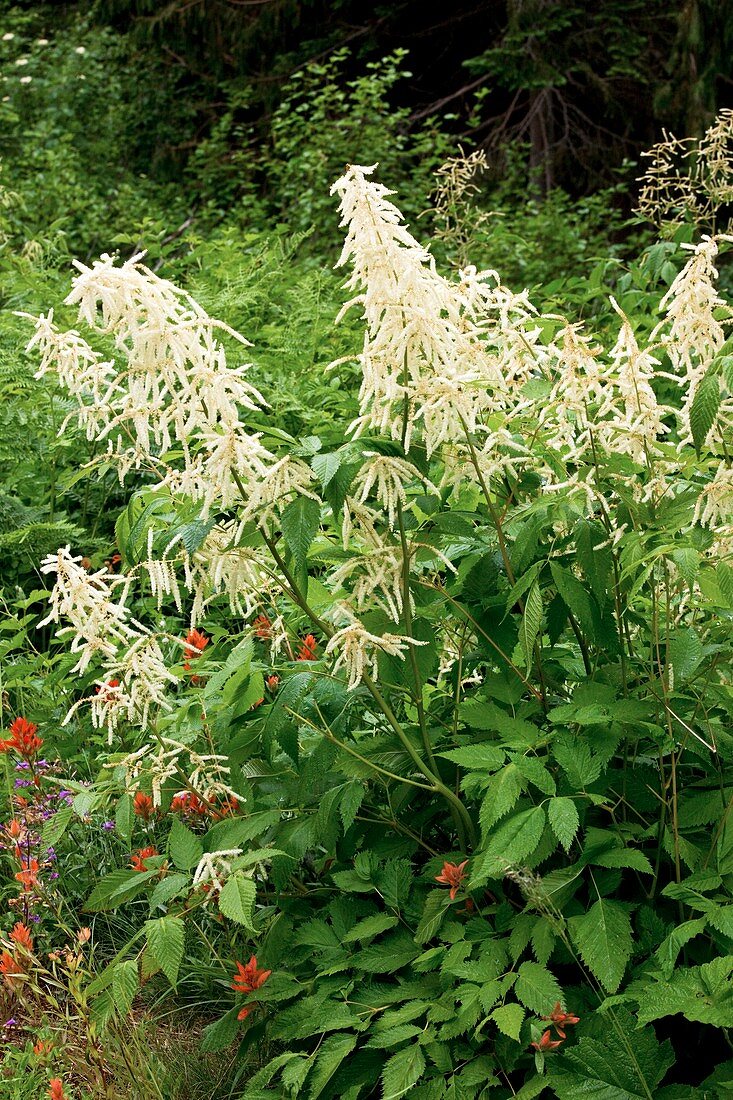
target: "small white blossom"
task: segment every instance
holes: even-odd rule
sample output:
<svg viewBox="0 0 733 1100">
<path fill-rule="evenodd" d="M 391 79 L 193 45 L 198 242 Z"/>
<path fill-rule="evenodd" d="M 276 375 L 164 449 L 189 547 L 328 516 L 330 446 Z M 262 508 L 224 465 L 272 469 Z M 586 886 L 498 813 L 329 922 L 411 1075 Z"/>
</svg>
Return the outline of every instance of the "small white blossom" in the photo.
<svg viewBox="0 0 733 1100">
<path fill-rule="evenodd" d="M 427 489 L 437 491 L 430 481 L 421 474 L 414 465 L 400 458 L 366 453 L 367 461 L 358 472 L 353 488 L 358 495 L 359 502 L 364 504 L 373 488 L 378 502 L 387 510 L 389 527 L 395 529 L 398 506 L 407 504 L 405 485 L 415 481 L 422 482 Z"/>
<path fill-rule="evenodd" d="M 723 527 L 733 523 L 733 469 L 721 462 L 713 478 L 701 492 L 697 501 L 693 518 L 693 522 L 709 528 Z"/>
<path fill-rule="evenodd" d="M 195 870 L 192 882 L 192 888 L 196 888 L 208 883 L 212 894 L 219 894 L 232 870 L 232 861 L 241 855 L 244 850 L 237 848 L 220 850 L 210 853 L 204 853 Z"/>
<path fill-rule="evenodd" d="M 405 651 L 409 645 L 423 645 L 427 643 L 404 636 L 387 633 L 383 635 L 376 635 L 367 630 L 361 623 L 352 616 L 353 621 L 340 629 L 330 638 L 325 651 L 325 656 L 337 656 L 332 669 L 335 674 L 342 666 L 348 674 L 348 690 L 354 690 L 367 672 L 375 679 L 378 673 L 378 653 L 382 652 L 405 661 Z"/>
</svg>

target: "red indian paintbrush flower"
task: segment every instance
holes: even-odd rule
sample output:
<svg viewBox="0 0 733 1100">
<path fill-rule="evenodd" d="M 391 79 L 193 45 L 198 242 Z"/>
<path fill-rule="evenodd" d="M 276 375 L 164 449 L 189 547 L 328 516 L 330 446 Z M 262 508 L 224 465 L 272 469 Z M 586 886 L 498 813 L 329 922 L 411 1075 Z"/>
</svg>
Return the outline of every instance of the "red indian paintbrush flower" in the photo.
<svg viewBox="0 0 733 1100">
<path fill-rule="evenodd" d="M 48 1092 L 49 1100 L 68 1100 L 63 1088 L 63 1081 L 59 1078 L 55 1077 L 50 1079 Z"/>
<path fill-rule="evenodd" d="M 255 636 L 262 641 L 268 641 L 271 637 L 271 623 L 269 619 L 265 614 L 261 614 L 253 621 L 253 628 Z"/>
<path fill-rule="evenodd" d="M 15 943 L 29 951 L 33 951 L 33 938 L 31 933 L 26 925 L 19 921 L 14 925 L 9 938 Z"/>
<path fill-rule="evenodd" d="M 32 760 L 37 754 L 43 744 L 43 740 L 36 735 L 38 726 L 29 722 L 24 717 L 17 717 L 9 728 L 10 738 L 0 741 L 0 751 L 5 752 L 10 751 L 15 752 L 26 760 Z"/>
<path fill-rule="evenodd" d="M 239 962 L 236 963 L 237 971 L 234 976 L 232 987 L 236 992 L 250 993 L 261 987 L 271 975 L 272 971 L 258 968 L 256 956 L 252 955 L 246 966 Z"/>
<path fill-rule="evenodd" d="M 562 1039 L 552 1040 L 550 1031 L 549 1029 L 544 1032 L 539 1041 L 534 1041 L 530 1044 L 538 1051 L 544 1053 L 556 1049 L 562 1045 Z"/>
<path fill-rule="evenodd" d="M 566 1039 L 566 1034 L 564 1028 L 570 1025 L 574 1025 L 579 1022 L 580 1018 L 564 1011 L 560 1002 L 556 1002 L 551 1014 L 548 1016 L 542 1016 L 541 1019 L 552 1023 L 561 1039 Z"/>
<path fill-rule="evenodd" d="M 0 973 L 5 984 L 11 989 L 20 984 L 25 974 L 24 968 L 22 964 L 14 955 L 7 951 L 3 951 L 0 957 Z"/>
<path fill-rule="evenodd" d="M 184 791 L 176 794 L 172 799 L 170 808 L 171 812 L 193 814 L 201 816 L 205 816 L 209 811 L 209 806 L 203 801 L 194 792 Z"/>
<path fill-rule="evenodd" d="M 146 859 L 150 857 L 158 855 L 157 849 L 151 845 L 132 854 L 130 864 L 133 869 L 137 871 L 143 872 L 147 870 Z"/>
<path fill-rule="evenodd" d="M 231 986 L 235 991 L 247 994 L 255 991 L 265 983 L 271 974 L 271 970 L 258 969 L 256 956 L 252 955 L 246 966 L 239 962 L 236 963 L 236 972 Z M 255 1003 L 243 1006 L 238 1014 L 237 1019 L 242 1021 L 255 1009 Z"/>
<path fill-rule="evenodd" d="M 211 808 L 210 815 L 213 819 L 217 821 L 229 816 L 236 816 L 239 812 L 239 803 L 237 799 L 233 797 L 229 797 L 224 799 L 214 807 Z"/>
<path fill-rule="evenodd" d="M 137 791 L 133 800 L 133 809 L 135 814 L 143 818 L 143 820 L 148 821 L 154 813 L 154 805 L 151 797 L 142 791 Z"/>
<path fill-rule="evenodd" d="M 459 864 L 455 864 L 448 862 L 444 862 L 440 875 L 435 876 L 435 881 L 451 887 L 450 892 L 450 899 L 454 900 L 465 878 L 466 873 L 465 869 L 469 861 L 466 860 Z"/>
<path fill-rule="evenodd" d="M 202 632 L 196 629 L 191 629 L 184 640 L 185 648 L 184 670 L 190 671 L 191 665 L 191 661 L 198 659 L 211 640 Z"/>
<path fill-rule="evenodd" d="M 297 661 L 311 661 L 317 659 L 317 641 L 314 635 L 308 634 L 302 641 L 296 657 Z"/>
<path fill-rule="evenodd" d="M 31 858 L 29 861 L 21 860 L 21 870 L 14 875 L 15 879 L 21 883 L 25 891 L 29 891 L 36 885 L 39 868 L 39 861 L 35 858 Z"/>
</svg>

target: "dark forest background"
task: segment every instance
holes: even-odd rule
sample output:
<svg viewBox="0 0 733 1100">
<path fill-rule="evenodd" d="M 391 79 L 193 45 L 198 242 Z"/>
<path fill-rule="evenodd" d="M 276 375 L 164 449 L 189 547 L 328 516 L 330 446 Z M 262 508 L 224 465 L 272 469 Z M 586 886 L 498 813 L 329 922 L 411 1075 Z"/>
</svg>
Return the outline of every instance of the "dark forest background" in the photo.
<svg viewBox="0 0 733 1100">
<path fill-rule="evenodd" d="M 64 34 L 91 35 L 119 96 L 98 100 L 82 119 L 86 135 L 111 112 L 115 139 L 123 138 L 125 167 L 166 183 L 187 173 L 192 201 L 206 191 L 228 205 L 248 190 L 264 197 L 281 191 L 281 178 L 267 170 L 266 156 L 286 154 L 297 111 L 283 133 L 283 103 L 297 106 L 297 82 L 305 70 L 324 82 L 338 69 L 337 85 L 343 90 L 387 57 L 397 57 L 401 78 L 379 75 L 395 119 L 397 143 L 431 124 L 469 148 L 486 148 L 498 172 L 504 151 L 522 149 L 529 181 L 540 194 L 558 185 L 577 197 L 614 182 L 624 161 L 633 161 L 667 129 L 686 136 L 699 135 L 721 107 L 733 103 L 733 3 L 729 0 L 599 0 L 593 4 L 562 0 L 509 0 L 505 3 L 464 0 L 372 4 L 349 0 L 100 0 L 96 2 L 5 5 L 30 33 L 52 39 Z M 321 104 L 323 125 L 339 119 L 344 107 L 343 91 Z"/>
</svg>

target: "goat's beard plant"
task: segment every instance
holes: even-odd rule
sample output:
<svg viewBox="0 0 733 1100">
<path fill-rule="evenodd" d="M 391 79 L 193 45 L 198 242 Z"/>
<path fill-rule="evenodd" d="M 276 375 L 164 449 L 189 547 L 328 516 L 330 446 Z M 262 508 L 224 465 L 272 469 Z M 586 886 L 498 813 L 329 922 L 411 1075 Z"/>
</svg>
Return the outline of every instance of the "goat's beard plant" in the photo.
<svg viewBox="0 0 733 1100">
<path fill-rule="evenodd" d="M 187 822 L 235 815 L 205 846 L 178 819 L 167 844 L 179 873 L 175 889 L 159 895 L 170 914 L 209 904 L 264 938 L 267 965 L 279 967 L 273 906 L 291 877 L 306 895 L 313 875 L 354 902 L 339 937 L 371 913 L 361 895 L 379 896 L 387 914 L 363 938 L 390 931 L 400 917 L 422 945 L 437 936 L 451 904 L 479 928 L 460 959 L 468 983 L 471 943 L 501 937 L 518 896 L 525 898 L 525 942 L 451 1002 L 460 1027 L 435 1008 L 425 1024 L 435 1044 L 462 1036 L 484 1018 L 497 1024 L 501 1065 L 514 1071 L 532 1039 L 539 1069 L 556 1043 L 525 1011 L 541 1016 L 565 999 L 547 964 L 574 965 L 575 1009 L 619 988 L 631 950 L 629 909 L 605 897 L 613 888 L 607 872 L 566 874 L 569 864 L 649 870 L 657 890 L 666 860 L 679 883 L 683 864 L 695 867 L 694 838 L 682 839 L 668 794 L 683 762 L 706 775 L 717 747 L 726 672 L 713 656 L 733 590 L 733 479 L 728 462 L 733 393 L 733 360 L 723 354 L 731 310 L 715 288 L 715 256 L 728 237 L 702 238 L 660 303 L 661 319 L 641 336 L 615 299 L 616 330 L 608 344 L 579 323 L 536 312 L 527 292 L 511 293 L 494 272 L 467 267 L 454 278 L 441 276 L 428 249 L 411 236 L 372 169 L 352 165 L 335 184 L 347 237 L 339 265 L 351 265 L 349 308 L 361 308 L 365 324 L 358 414 L 339 449 L 326 453 L 318 440 L 292 441 L 271 426 L 264 398 L 243 366 L 229 367 L 223 341 L 247 342 L 134 257 L 122 264 L 107 256 L 77 272 L 68 301 L 91 334 L 114 344 L 113 358 L 43 315 L 29 344 L 78 405 L 74 414 L 90 438 L 106 443 L 105 463 L 146 480 L 117 526 L 125 573 L 89 572 L 67 546 L 42 564 L 55 581 L 48 620 L 61 623 L 87 687 L 66 717 L 106 730 L 111 750 L 98 797 L 149 798 L 148 824 L 185 809 Z M 618 751 L 628 761 L 658 759 L 662 809 L 647 833 L 621 797 L 611 847 L 649 837 L 656 870 L 640 851 L 610 863 L 587 853 L 618 796 L 603 788 Z M 383 1089 L 457 1071 L 437 1055 L 428 1070 L 413 1027 L 386 1066 Z M 148 585 L 165 627 L 134 617 L 132 594 Z M 607 959 L 593 947 L 601 904 L 616 937 Z M 531 871 L 549 861 L 565 894 L 554 902 Z M 295 999 L 299 990 L 274 976 L 256 1001 Z M 294 1020 L 272 1036 L 303 1045 L 320 1024 L 300 1033 Z M 708 709 L 685 682 L 704 665 Z M 140 881 L 116 894 L 97 893 L 92 908 L 124 901 Z M 155 887 L 160 859 L 155 848 L 143 862 Z M 465 1061 L 482 1041 L 474 1034 L 456 1057 Z M 332 855 L 357 869 L 328 874 Z M 533 936 L 535 962 L 518 962 Z M 269 907 L 255 909 L 255 882 Z M 434 948 L 437 966 L 453 948 Z M 570 898 L 572 927 L 560 910 Z M 434 969 L 430 950 L 418 969 Z"/>
</svg>

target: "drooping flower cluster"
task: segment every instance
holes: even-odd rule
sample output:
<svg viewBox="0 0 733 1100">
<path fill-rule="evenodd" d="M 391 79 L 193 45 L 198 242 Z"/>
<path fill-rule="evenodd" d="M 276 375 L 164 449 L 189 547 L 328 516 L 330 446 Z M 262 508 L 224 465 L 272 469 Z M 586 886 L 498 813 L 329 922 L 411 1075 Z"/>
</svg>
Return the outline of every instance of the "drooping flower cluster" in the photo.
<svg viewBox="0 0 733 1100">
<path fill-rule="evenodd" d="M 373 178 L 374 167 L 351 166 L 334 185 L 347 235 L 339 264 L 352 264 L 347 285 L 365 320 L 359 412 L 352 430 L 387 437 L 379 445 L 366 444 L 342 507 L 341 548 L 319 578 L 332 600 L 321 608 L 321 623 L 330 623 L 322 655 L 353 691 L 367 676 L 378 676 L 380 653 L 403 660 L 421 641 L 411 636 L 415 581 L 453 569 L 449 554 L 415 533 L 415 501 L 474 486 L 492 508 L 501 497 L 512 501 L 514 483 L 530 472 L 546 493 L 564 493 L 580 511 L 593 512 L 601 491 L 598 454 L 624 458 L 616 474 L 637 498 L 654 501 L 668 490 L 667 474 L 678 459 L 669 438 L 691 439 L 690 413 L 702 379 L 724 343 L 730 312 L 715 286 L 715 257 L 725 237 L 704 237 L 660 303 L 665 316 L 645 343 L 615 300 L 619 322 L 610 345 L 576 321 L 538 314 L 527 293 L 504 288 L 497 273 L 466 266 L 454 279 L 441 276 L 429 251 L 407 230 L 387 188 Z M 204 649 L 194 640 L 210 602 L 222 596 L 270 647 L 271 657 L 315 660 L 315 645 L 303 653 L 287 630 L 286 600 L 303 603 L 282 560 L 281 516 L 296 501 L 306 502 L 316 521 L 325 514 L 315 470 L 301 453 L 273 453 L 243 418 L 255 418 L 265 401 L 245 377 L 248 368 L 228 366 L 223 340 L 246 342 L 187 295 L 143 266 L 139 255 L 121 264 L 106 256 L 90 266 L 80 265 L 67 304 L 79 307 L 79 321 L 115 349 L 112 357 L 97 352 L 76 332 L 59 332 L 51 316 L 39 318 L 31 344 L 41 349 L 41 374 L 53 371 L 78 403 L 78 416 L 90 437 L 109 441 L 122 472 L 142 463 L 159 474 L 158 490 L 198 501 L 205 531 L 192 547 L 179 531 L 172 539 L 148 526 L 146 550 L 126 577 L 104 570 L 89 573 L 67 549 L 46 560 L 43 571 L 57 573 L 49 621 L 67 620 L 80 673 L 96 660 L 103 666 L 90 704 L 93 723 L 114 733 L 121 717 L 146 726 L 153 710 L 166 710 L 176 677 L 169 669 L 171 650 L 183 646 L 183 664 L 193 687 L 202 679 L 192 667 Z M 159 609 L 168 601 L 191 615 L 188 639 L 167 639 L 133 620 L 125 603 L 132 583 L 144 576 Z M 703 485 L 693 521 L 715 528 L 715 549 L 724 547 L 730 516 L 727 462 Z M 157 792 L 177 766 L 172 747 L 145 754 Z M 658 390 L 672 378 L 686 388 L 681 412 L 661 402 Z M 373 627 L 374 615 L 390 620 L 389 629 Z"/>
</svg>

